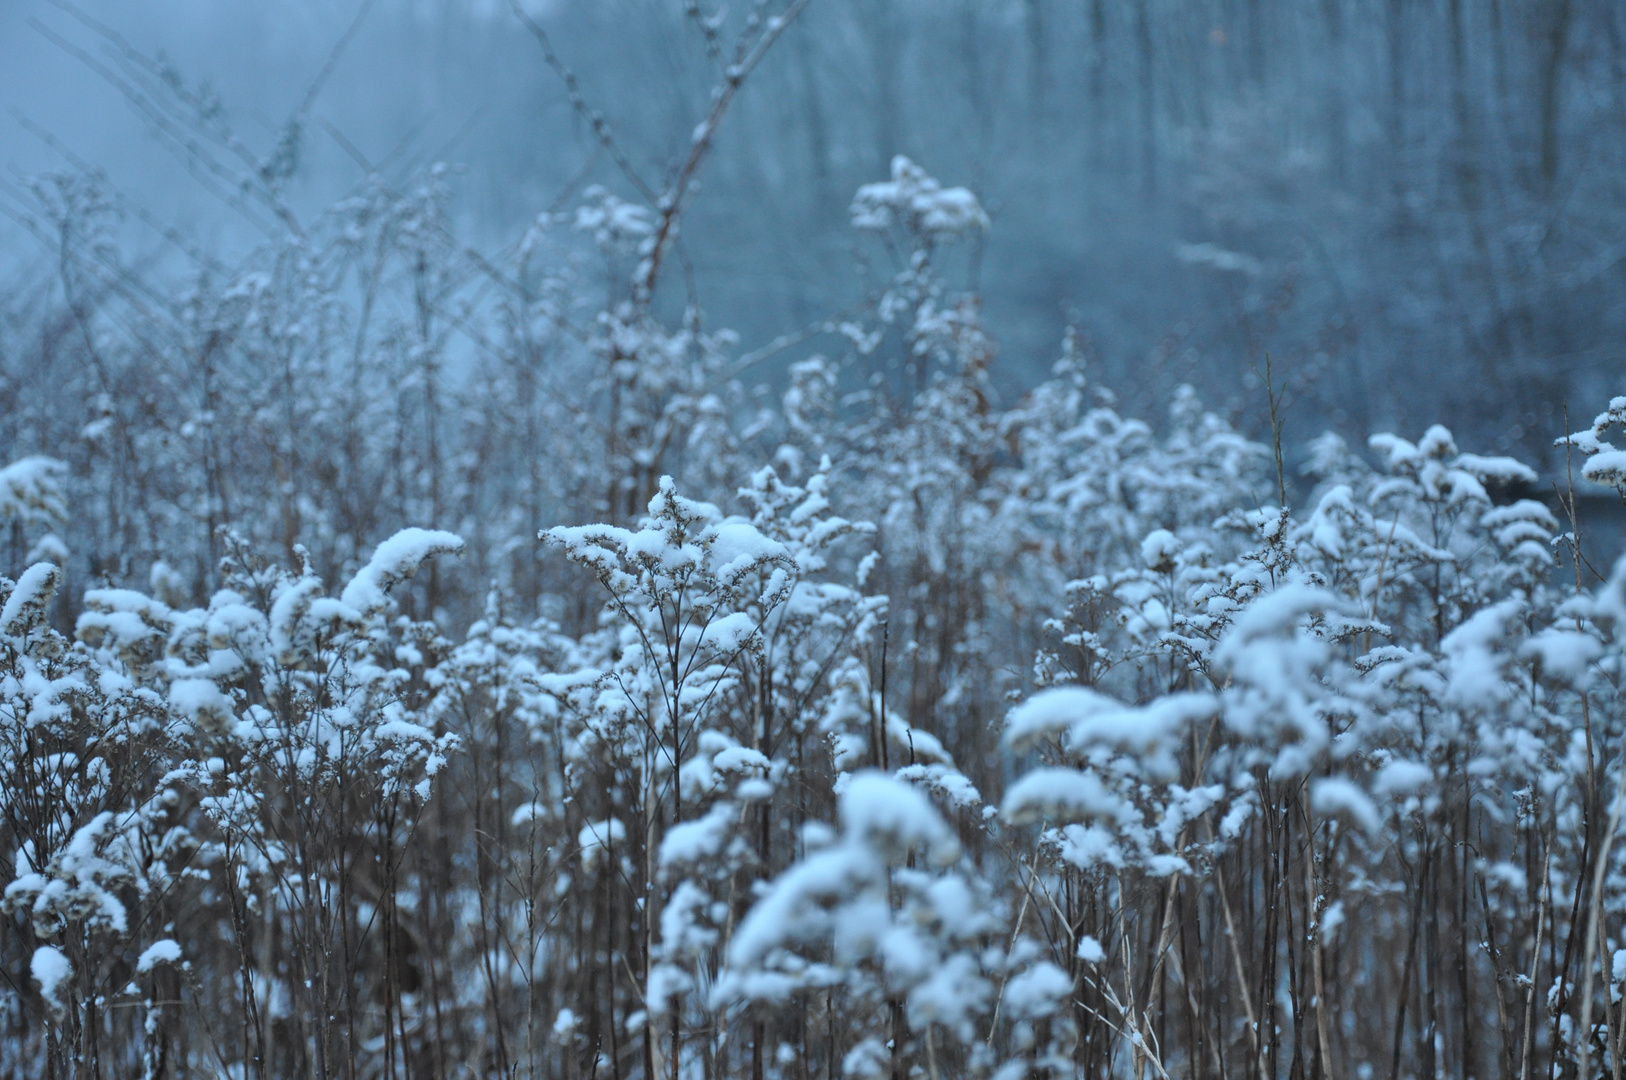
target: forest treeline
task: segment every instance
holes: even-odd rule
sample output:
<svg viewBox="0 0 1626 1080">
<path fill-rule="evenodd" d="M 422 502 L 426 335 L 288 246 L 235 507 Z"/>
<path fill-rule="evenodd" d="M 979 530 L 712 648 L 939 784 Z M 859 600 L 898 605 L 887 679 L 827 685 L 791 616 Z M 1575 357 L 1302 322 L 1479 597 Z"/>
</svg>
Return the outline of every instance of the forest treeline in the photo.
<svg viewBox="0 0 1626 1080">
<path fill-rule="evenodd" d="M 987 299 L 986 319 L 1003 347 L 996 385 L 1009 399 L 1044 380 L 1055 343 L 1072 324 L 1095 344 L 1100 374 L 1139 416 L 1158 412 L 1167 386 L 1190 382 L 1216 410 L 1261 436 L 1249 370 L 1268 347 L 1293 387 L 1299 443 L 1328 426 L 1357 442 L 1376 427 L 1420 430 L 1437 421 L 1489 448 L 1556 469 L 1545 435 L 1609 396 L 1626 336 L 1619 296 L 1626 254 L 1626 5 L 1606 0 L 821 0 L 804 9 L 731 108 L 684 221 L 693 285 L 709 315 L 755 345 L 852 307 L 885 286 L 889 272 L 842 227 L 851 192 L 886 173 L 897 152 L 976 192 L 997 227 L 955 258 L 950 278 Z M 468 164 L 451 206 L 461 237 L 485 251 L 514 240 L 542 208 L 561 209 L 589 182 L 638 202 L 659 186 L 705 116 L 734 31 L 755 8 L 643 0 L 529 5 L 639 183 L 608 154 L 508 3 L 452 0 L 155 10 L 139 17 L 86 0 L 131 41 L 172 50 L 169 70 L 215 107 L 303 216 L 318 213 L 375 174 L 400 190 L 438 158 Z M 164 145 L 181 157 L 206 143 L 184 137 L 154 100 L 126 125 L 156 138 L 151 154 L 113 156 L 119 195 L 162 206 L 153 232 L 127 207 L 121 245 L 145 263 L 167 258 L 160 232 L 173 224 L 215 254 L 257 237 L 274 243 L 287 224 L 235 184 L 243 160 L 165 167 Z M 93 97 L 80 84 L 142 86 L 149 72 L 68 11 L 34 0 L 45 35 L 16 17 L 17 36 L 35 42 L 42 84 L 12 101 L 25 124 L 8 119 L 15 152 L 68 171 L 98 159 L 96 137 L 44 98 L 61 89 L 117 118 L 127 113 L 118 86 Z M 11 275 L 2 309 L 27 319 L 55 275 Z M 0 206 L 37 209 L 11 173 L 0 181 Z M 684 278 L 666 280 L 674 310 L 688 302 Z"/>
<path fill-rule="evenodd" d="M 0 606 L 0 1064 L 19 1077 L 762 1078 L 1131 1077 L 1620 1076 L 1626 1041 L 1626 906 L 1621 879 L 1626 563 L 1601 563 L 1586 500 L 1626 499 L 1626 395 L 1543 433 L 1552 460 L 1528 463 L 1439 426 L 1283 445 L 1293 366 L 1260 352 L 1252 372 L 1268 437 L 1252 440 L 1173 379 L 1149 421 L 1121 402 L 1083 330 L 1063 334 L 1043 383 L 1010 401 L 998 391 L 981 296 L 952 280 L 997 219 L 973 191 L 896 154 L 844 200 L 845 231 L 883 277 L 865 302 L 749 350 L 697 306 L 686 217 L 719 136 L 807 14 L 795 0 L 715 18 L 691 4 L 688 18 L 718 77 L 707 110 L 657 184 L 646 179 L 542 22 L 523 22 L 618 178 L 580 186 L 495 254 L 464 244 L 447 209 L 456 176 L 436 165 L 397 183 L 382 176 L 315 215 L 290 200 L 291 158 L 249 150 L 211 96 L 117 38 L 105 54 L 133 101 L 221 193 L 279 224 L 239 266 L 174 240 L 198 266 L 176 284 L 119 244 L 120 194 L 92 170 L 32 180 L 30 226 L 53 254 L 52 275 L 0 327 L 0 515 L 7 533 Z"/>
</svg>

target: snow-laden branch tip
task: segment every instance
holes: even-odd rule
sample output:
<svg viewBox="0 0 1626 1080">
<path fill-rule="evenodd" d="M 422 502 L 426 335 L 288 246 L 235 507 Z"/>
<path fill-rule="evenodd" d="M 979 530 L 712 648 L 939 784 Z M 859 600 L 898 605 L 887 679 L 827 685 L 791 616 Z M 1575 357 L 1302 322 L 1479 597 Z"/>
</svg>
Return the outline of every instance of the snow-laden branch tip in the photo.
<svg viewBox="0 0 1626 1080">
<path fill-rule="evenodd" d="M 387 594 L 389 589 L 412 575 L 424 561 L 441 554 L 461 554 L 465 547 L 464 539 L 450 532 L 429 530 L 414 527 L 401 530 L 378 546 L 369 561 L 346 585 L 340 597 L 342 603 L 363 614 L 382 609 L 388 603 Z"/>
</svg>

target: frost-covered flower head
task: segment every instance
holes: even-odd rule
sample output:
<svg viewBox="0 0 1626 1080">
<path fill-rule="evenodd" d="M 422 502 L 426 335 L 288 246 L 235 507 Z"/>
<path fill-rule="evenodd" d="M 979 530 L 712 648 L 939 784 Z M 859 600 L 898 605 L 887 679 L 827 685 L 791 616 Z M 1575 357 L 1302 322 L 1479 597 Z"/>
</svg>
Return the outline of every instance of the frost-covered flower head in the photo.
<svg viewBox="0 0 1626 1080">
<path fill-rule="evenodd" d="M 964 187 L 945 188 L 904 155 L 897 155 L 891 161 L 891 180 L 861 185 L 849 209 L 853 227 L 863 230 L 885 231 L 896 225 L 926 240 L 944 239 L 989 227 L 989 219 L 974 195 Z"/>
</svg>

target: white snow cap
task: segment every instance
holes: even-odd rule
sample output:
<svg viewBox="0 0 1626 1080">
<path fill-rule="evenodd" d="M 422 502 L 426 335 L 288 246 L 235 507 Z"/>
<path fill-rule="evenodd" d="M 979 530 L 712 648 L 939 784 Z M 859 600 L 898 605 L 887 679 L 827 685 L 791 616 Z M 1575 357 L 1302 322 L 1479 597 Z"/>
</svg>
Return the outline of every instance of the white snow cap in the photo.
<svg viewBox="0 0 1626 1080">
<path fill-rule="evenodd" d="M 1192 724 L 1219 714 L 1219 700 L 1214 695 L 1191 692 L 1176 692 L 1143 706 L 1131 706 L 1087 687 L 1063 686 L 1044 689 L 1011 711 L 1003 738 L 1007 748 L 1024 751 L 1048 739 L 1061 736 L 1067 749 L 1077 755 L 1102 746 L 1135 756 L 1143 770 L 1155 778 L 1170 779 L 1177 773 L 1177 754 L 1184 734 Z"/>
<path fill-rule="evenodd" d="M 925 795 L 914 787 L 872 769 L 856 773 L 840 795 L 838 811 L 844 834 L 858 837 L 890 854 L 920 846 L 925 848 L 929 859 L 936 865 L 947 865 L 959 857 L 959 840 Z"/>
<path fill-rule="evenodd" d="M 904 155 L 896 155 L 891 162 L 891 180 L 863 185 L 859 189 L 850 208 L 852 224 L 857 229 L 885 230 L 900 218 L 921 233 L 950 235 L 989 227 L 989 220 L 974 195 L 964 187 L 945 188 Z"/>
<path fill-rule="evenodd" d="M 1258 277 L 1264 267 L 1256 257 L 1222 248 L 1210 242 L 1196 243 L 1177 243 L 1173 250 L 1177 259 L 1186 264 L 1205 266 L 1221 273 L 1238 273 L 1250 277 Z"/>
<path fill-rule="evenodd" d="M 185 717 L 201 730 L 219 731 L 235 717 L 231 699 L 224 694 L 213 680 L 205 678 L 183 678 L 172 681 L 168 699 L 176 712 Z"/>
<path fill-rule="evenodd" d="M 1065 971 L 1051 962 L 1042 960 L 1010 979 L 1005 988 L 1004 1001 L 1008 1012 L 1013 1018 L 1021 1020 L 1035 1020 L 1054 1013 L 1060 1009 L 1073 990 L 1073 980 Z"/>
<path fill-rule="evenodd" d="M 1180 543 L 1173 533 L 1164 529 L 1157 529 L 1148 534 L 1141 543 L 1140 552 L 1142 560 L 1146 567 L 1155 571 L 1163 572 L 1173 567 L 1175 557 L 1180 553 Z"/>
<path fill-rule="evenodd" d="M 62 461 L 42 456 L 30 456 L 22 459 L 0 470 L 0 521 L 16 518 L 31 522 L 61 522 L 68 516 L 61 481 L 69 471 Z"/>
<path fill-rule="evenodd" d="M 171 939 L 164 939 L 153 944 L 141 954 L 137 962 L 137 972 L 142 973 L 151 972 L 159 963 L 178 963 L 182 957 L 182 951 L 178 943 Z"/>
<path fill-rule="evenodd" d="M 369 563 L 356 574 L 342 592 L 340 601 L 360 612 L 366 613 L 383 608 L 387 602 L 387 592 L 394 585 L 411 576 L 424 561 L 438 554 L 461 554 L 465 546 L 463 538 L 449 532 L 407 527 L 377 546 Z"/>
<path fill-rule="evenodd" d="M 45 945 L 36 949 L 31 960 L 30 969 L 33 978 L 39 984 L 42 995 L 54 1013 L 60 1013 L 66 1011 L 66 1003 L 63 998 L 64 984 L 71 980 L 73 973 L 72 964 L 61 950 L 53 946 Z"/>
<path fill-rule="evenodd" d="M 1121 797 L 1106 786 L 1095 773 L 1060 767 L 1040 767 L 1029 771 L 1007 789 L 1001 808 L 1001 814 L 1010 824 L 1019 825 L 1050 819 L 1067 822 L 1115 821 L 1125 814 L 1127 805 Z"/>
<path fill-rule="evenodd" d="M 1377 771 L 1372 783 L 1372 791 L 1379 796 L 1400 796 L 1413 794 L 1433 780 L 1433 772 L 1428 766 L 1414 761 L 1397 759 L 1389 762 Z"/>
<path fill-rule="evenodd" d="M 553 1026 L 554 1033 L 563 1040 L 568 1040 L 578 1027 L 578 1019 L 572 1010 L 567 1007 L 560 1009 Z"/>
<path fill-rule="evenodd" d="M 1370 834 L 1377 834 L 1382 826 L 1381 816 L 1370 798 L 1355 783 L 1340 777 L 1320 777 L 1312 781 L 1310 788 L 1311 803 L 1316 812 L 1325 815 L 1345 815 Z"/>
<path fill-rule="evenodd" d="M 28 568 L 18 579 L 0 614 L 0 633 L 16 636 L 24 635 L 42 620 L 61 580 L 61 569 L 52 562 L 38 562 Z"/>
</svg>

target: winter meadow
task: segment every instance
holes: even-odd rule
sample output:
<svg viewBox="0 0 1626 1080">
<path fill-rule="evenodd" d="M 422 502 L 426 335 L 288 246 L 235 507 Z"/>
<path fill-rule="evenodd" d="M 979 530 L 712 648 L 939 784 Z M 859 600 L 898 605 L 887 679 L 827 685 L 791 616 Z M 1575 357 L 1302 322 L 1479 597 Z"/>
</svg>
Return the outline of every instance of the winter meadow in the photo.
<svg viewBox="0 0 1626 1080">
<path fill-rule="evenodd" d="M 1124 1078 L 1128 1080 L 1621 1080 L 1626 1064 L 1626 558 L 1626 362 L 1622 362 L 1626 7 L 1555 0 L 1026 0 L 608 0 L 589 14 L 564 1 L 480 9 L 550 102 L 559 180 L 502 236 L 467 194 L 482 141 L 384 156 L 322 112 L 358 56 L 388 79 L 369 29 L 429 17 L 361 4 L 324 37 L 272 122 L 140 38 L 140 14 L 40 3 L 18 34 L 120 102 L 121 120 L 170 157 L 198 209 L 171 215 L 20 104 L 0 150 L 25 140 L 56 164 L 0 176 L 6 243 L 0 351 L 0 1074 L 25 1080 L 725 1080 Z M 1070 278 L 1034 236 L 1071 174 L 1099 220 L 1140 218 L 1168 270 Z M 1027 256 L 1077 298 L 1030 320 L 992 311 Z M 1192 304 L 1178 324 L 1129 301 L 1131 292 Z M 931 56 L 970 82 L 934 97 Z M 1292 130 L 1293 154 L 1248 133 Z"/>
</svg>

